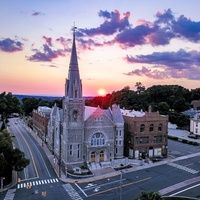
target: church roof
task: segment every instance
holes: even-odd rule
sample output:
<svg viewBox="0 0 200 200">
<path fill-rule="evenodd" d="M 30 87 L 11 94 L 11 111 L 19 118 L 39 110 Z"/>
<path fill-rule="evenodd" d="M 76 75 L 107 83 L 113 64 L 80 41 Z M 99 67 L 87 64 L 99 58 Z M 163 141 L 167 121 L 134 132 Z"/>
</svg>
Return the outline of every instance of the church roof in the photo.
<svg viewBox="0 0 200 200">
<path fill-rule="evenodd" d="M 51 116 L 56 116 L 57 108 L 56 102 L 53 107 L 51 112 Z"/>
<path fill-rule="evenodd" d="M 124 123 L 124 121 L 122 113 L 120 109 L 119 105 L 113 105 L 112 108 L 113 121 L 116 123 Z"/>
<path fill-rule="evenodd" d="M 97 108 L 95 107 L 85 106 L 85 115 L 84 120 L 87 120 Z"/>
<path fill-rule="evenodd" d="M 61 122 L 63 122 L 63 109 L 60 109 L 59 112 Z"/>
<path fill-rule="evenodd" d="M 120 108 L 118 107 L 116 111 L 114 112 L 110 109 L 102 109 L 99 107 L 95 107 L 85 106 L 85 116 L 84 120 L 86 120 L 92 115 L 100 115 L 104 114 L 112 121 L 116 123 L 124 123 L 124 120 L 122 115 L 121 112 Z"/>
</svg>

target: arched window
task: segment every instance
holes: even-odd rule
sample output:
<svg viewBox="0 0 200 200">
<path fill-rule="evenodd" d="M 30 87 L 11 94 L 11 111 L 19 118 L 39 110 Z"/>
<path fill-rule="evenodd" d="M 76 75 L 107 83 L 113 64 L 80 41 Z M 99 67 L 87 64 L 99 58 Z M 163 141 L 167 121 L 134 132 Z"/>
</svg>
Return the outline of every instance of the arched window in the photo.
<svg viewBox="0 0 200 200">
<path fill-rule="evenodd" d="M 103 134 L 98 132 L 98 133 L 93 134 L 92 138 L 91 139 L 91 146 L 101 146 L 105 145 L 105 139 Z"/>
<path fill-rule="evenodd" d="M 154 125 L 152 124 L 150 124 L 149 131 L 152 132 L 153 132 L 154 128 Z"/>
<path fill-rule="evenodd" d="M 72 116 L 72 121 L 76 122 L 78 117 L 78 111 L 76 110 L 74 110 Z"/>
<path fill-rule="evenodd" d="M 143 123 L 140 127 L 140 132 L 144 132 L 145 130 L 145 125 Z"/>
<path fill-rule="evenodd" d="M 162 124 L 159 124 L 158 129 L 158 131 L 162 131 Z"/>
</svg>

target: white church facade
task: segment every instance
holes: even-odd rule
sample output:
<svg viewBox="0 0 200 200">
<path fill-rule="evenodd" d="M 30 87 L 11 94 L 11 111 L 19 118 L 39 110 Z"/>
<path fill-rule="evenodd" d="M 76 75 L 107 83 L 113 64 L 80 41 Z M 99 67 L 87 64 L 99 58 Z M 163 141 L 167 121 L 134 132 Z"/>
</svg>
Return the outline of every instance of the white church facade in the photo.
<svg viewBox="0 0 200 200">
<path fill-rule="evenodd" d="M 93 107 L 85 106 L 85 102 L 82 93 L 82 82 L 80 78 L 75 39 L 75 30 L 73 36 L 73 41 L 72 45 L 71 56 L 68 73 L 68 77 L 65 84 L 65 96 L 63 97 L 62 108 L 61 110 L 55 105 L 53 107 L 48 125 L 48 130 L 47 143 L 52 152 L 62 165 L 66 167 L 71 166 L 82 166 L 86 164 L 96 163 L 102 166 L 105 163 L 110 163 L 114 160 L 124 158 L 124 121 L 119 105 L 114 105 L 110 108 L 106 109 L 102 109 L 99 107 Z"/>
</svg>

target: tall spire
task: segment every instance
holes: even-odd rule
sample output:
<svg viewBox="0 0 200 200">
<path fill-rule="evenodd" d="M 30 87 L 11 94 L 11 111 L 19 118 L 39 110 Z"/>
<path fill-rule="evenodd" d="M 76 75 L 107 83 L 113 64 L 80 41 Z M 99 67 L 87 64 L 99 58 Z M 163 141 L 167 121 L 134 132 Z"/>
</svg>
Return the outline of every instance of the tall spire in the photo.
<svg viewBox="0 0 200 200">
<path fill-rule="evenodd" d="M 73 31 L 73 38 L 71 54 L 70 63 L 69 65 L 68 78 L 66 81 L 66 85 L 65 96 L 69 98 L 70 99 L 82 99 L 82 83 L 80 79 L 78 63 L 76 47 L 75 38 L 75 32 L 77 28 L 74 24 Z"/>
<path fill-rule="evenodd" d="M 70 67 L 74 67 L 72 68 L 77 67 L 78 67 L 77 54 L 76 50 L 75 37 L 75 32 L 77 28 L 77 26 L 76 28 L 74 24 L 73 31 L 73 40 L 72 47 L 71 56 L 70 63 Z"/>
</svg>

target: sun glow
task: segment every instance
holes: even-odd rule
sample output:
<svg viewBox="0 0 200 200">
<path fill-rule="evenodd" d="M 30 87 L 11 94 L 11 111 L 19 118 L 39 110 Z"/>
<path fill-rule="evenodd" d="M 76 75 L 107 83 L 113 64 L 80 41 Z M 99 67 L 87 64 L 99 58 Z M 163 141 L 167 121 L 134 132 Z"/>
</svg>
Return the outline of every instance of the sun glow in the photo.
<svg viewBox="0 0 200 200">
<path fill-rule="evenodd" d="M 106 94 L 106 93 L 105 89 L 99 89 L 98 91 L 98 95 L 103 96 L 107 95 Z"/>
</svg>

